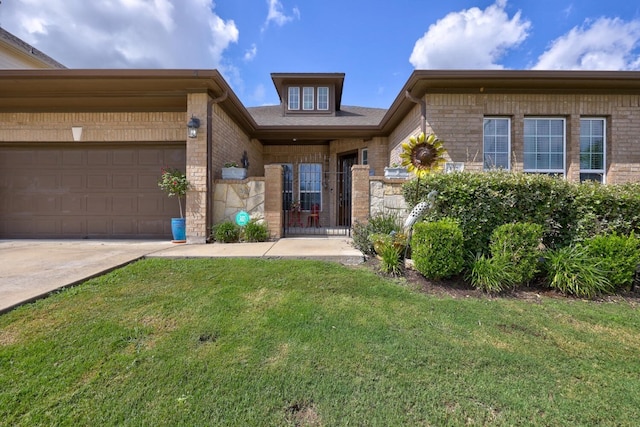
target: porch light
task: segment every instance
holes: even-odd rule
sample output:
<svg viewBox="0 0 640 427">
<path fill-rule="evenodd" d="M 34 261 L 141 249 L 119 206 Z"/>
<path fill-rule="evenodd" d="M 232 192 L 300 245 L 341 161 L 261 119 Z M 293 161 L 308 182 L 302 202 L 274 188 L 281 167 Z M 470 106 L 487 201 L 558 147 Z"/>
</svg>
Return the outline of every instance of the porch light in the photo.
<svg viewBox="0 0 640 427">
<path fill-rule="evenodd" d="M 197 117 L 192 116 L 187 125 L 188 131 L 188 137 L 191 138 L 196 138 L 197 136 L 198 129 L 200 126 L 200 121 Z"/>
</svg>

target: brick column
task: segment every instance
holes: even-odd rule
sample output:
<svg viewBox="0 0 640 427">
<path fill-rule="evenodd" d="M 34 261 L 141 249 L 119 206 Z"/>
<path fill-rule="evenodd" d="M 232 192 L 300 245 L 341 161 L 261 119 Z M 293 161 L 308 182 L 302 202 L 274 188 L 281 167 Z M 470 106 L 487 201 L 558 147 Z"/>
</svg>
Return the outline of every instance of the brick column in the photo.
<svg viewBox="0 0 640 427">
<path fill-rule="evenodd" d="M 209 190 L 207 180 L 207 105 L 209 98 L 208 93 L 188 93 L 187 98 L 187 113 L 184 120 L 184 133 L 186 140 L 186 173 L 190 186 L 186 199 L 186 235 L 188 244 L 194 244 L 205 243 L 208 234 L 206 221 L 207 215 L 207 191 Z M 201 121 L 196 138 L 187 138 L 186 124 L 193 115 Z"/>
<path fill-rule="evenodd" d="M 265 184 L 264 215 L 271 237 L 276 238 L 282 237 L 283 217 L 282 195 L 283 187 L 283 170 L 281 165 L 265 165 Z"/>
<path fill-rule="evenodd" d="M 370 190 L 369 165 L 354 165 L 352 168 L 352 210 L 351 214 L 352 218 L 352 225 L 356 222 L 366 223 L 368 221 L 370 214 Z"/>
</svg>

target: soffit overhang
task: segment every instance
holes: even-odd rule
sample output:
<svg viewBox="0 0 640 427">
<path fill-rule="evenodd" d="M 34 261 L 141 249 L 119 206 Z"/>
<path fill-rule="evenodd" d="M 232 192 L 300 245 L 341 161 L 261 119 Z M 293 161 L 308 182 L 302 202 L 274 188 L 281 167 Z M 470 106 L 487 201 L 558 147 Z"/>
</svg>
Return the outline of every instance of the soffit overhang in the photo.
<svg viewBox="0 0 640 427">
<path fill-rule="evenodd" d="M 146 70 L 48 69 L 46 70 L 0 70 L 0 111 L 5 112 L 117 112 L 121 111 L 142 112 L 150 111 L 159 112 L 187 112 L 187 94 L 200 92 L 207 93 L 214 99 L 226 93 L 227 97 L 219 104 L 231 117 L 249 133 L 254 132 L 256 124 L 243 105 L 217 70 Z"/>
<path fill-rule="evenodd" d="M 525 70 L 415 70 L 411 75 L 382 120 L 380 125 L 383 135 L 389 135 L 400 122 L 417 105 L 406 96 L 407 92 L 414 98 L 428 98 L 429 93 L 518 94 L 640 94 L 640 72 L 634 71 L 559 71 Z"/>
</svg>

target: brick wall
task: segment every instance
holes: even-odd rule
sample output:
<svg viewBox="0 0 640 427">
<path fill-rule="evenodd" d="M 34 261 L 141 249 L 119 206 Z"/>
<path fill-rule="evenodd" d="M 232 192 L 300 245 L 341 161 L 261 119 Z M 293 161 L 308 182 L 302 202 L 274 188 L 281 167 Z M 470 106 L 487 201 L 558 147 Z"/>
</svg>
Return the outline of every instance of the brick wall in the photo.
<svg viewBox="0 0 640 427">
<path fill-rule="evenodd" d="M 0 142 L 73 142 L 72 127 L 79 126 L 83 128 L 82 137 L 82 142 L 167 142 L 184 141 L 186 137 L 186 116 L 184 112 L 84 112 L 80 113 L 67 112 L 63 113 L 0 113 Z"/>
<path fill-rule="evenodd" d="M 213 179 L 221 179 L 221 168 L 228 162 L 235 162 L 240 166 L 244 151 L 246 150 L 249 162 L 248 176 L 264 176 L 264 167 L 263 148 L 261 143 L 257 140 L 250 139 L 246 133 L 229 117 L 219 105 L 215 104 L 212 107 L 212 159 Z"/>
<path fill-rule="evenodd" d="M 523 167 L 523 119 L 530 116 L 547 117 L 561 117 L 567 119 L 567 180 L 579 181 L 579 133 L 581 117 L 603 117 L 607 119 L 607 183 L 616 183 L 640 181 L 640 96 L 623 94 L 595 95 L 567 94 L 427 94 L 425 98 L 427 105 L 427 131 L 433 131 L 444 141 L 448 154 L 448 161 L 465 162 L 465 170 L 483 171 L 482 158 L 483 117 L 488 116 L 511 117 L 512 170 L 521 171 Z M 396 161 L 402 142 L 420 131 L 420 109 L 417 104 L 389 137 L 390 162 Z"/>
</svg>

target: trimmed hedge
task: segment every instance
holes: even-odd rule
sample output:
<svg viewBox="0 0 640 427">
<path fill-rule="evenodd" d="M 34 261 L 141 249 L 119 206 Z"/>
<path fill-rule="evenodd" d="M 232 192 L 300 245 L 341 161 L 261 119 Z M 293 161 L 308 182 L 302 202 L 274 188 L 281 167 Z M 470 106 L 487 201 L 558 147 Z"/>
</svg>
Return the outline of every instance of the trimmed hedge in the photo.
<svg viewBox="0 0 640 427">
<path fill-rule="evenodd" d="M 463 234 L 457 222 L 452 219 L 445 218 L 435 222 L 421 222 L 414 225 L 411 242 L 412 252 L 415 268 L 424 276 L 431 279 L 439 279 L 451 277 L 461 272 L 464 266 L 463 247 Z"/>
<path fill-rule="evenodd" d="M 506 223 L 527 222 L 540 225 L 543 229 L 543 243 L 548 248 L 558 248 L 567 246 L 574 242 L 586 239 L 604 231 L 627 235 L 632 232 L 640 233 L 640 184 L 608 185 L 570 183 L 563 179 L 540 174 L 529 174 L 501 171 L 482 173 L 466 172 L 446 174 L 432 174 L 422 179 L 409 181 L 404 186 L 404 196 L 410 207 L 425 199 L 430 190 L 438 190 L 434 208 L 426 214 L 425 220 L 434 221 L 447 217 L 458 220 L 463 233 L 465 249 L 472 259 L 478 254 L 489 255 L 490 236 L 497 227 Z"/>
</svg>

